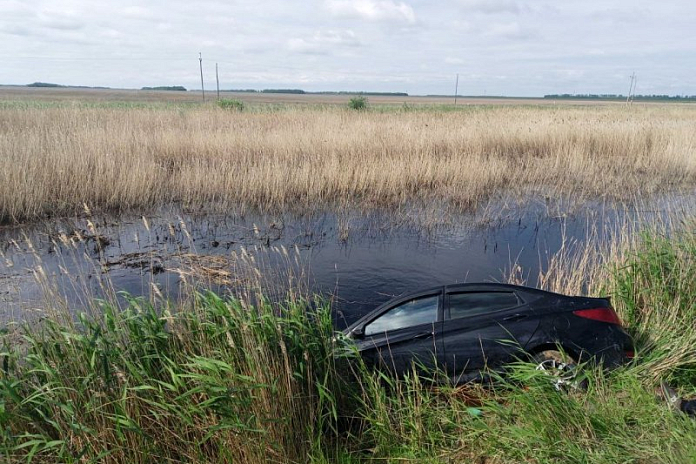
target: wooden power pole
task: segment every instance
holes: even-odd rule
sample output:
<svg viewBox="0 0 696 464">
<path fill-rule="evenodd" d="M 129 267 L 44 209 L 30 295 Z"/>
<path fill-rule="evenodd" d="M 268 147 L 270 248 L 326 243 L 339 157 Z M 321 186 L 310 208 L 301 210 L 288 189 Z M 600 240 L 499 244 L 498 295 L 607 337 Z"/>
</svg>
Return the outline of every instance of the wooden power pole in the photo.
<svg viewBox="0 0 696 464">
<path fill-rule="evenodd" d="M 458 87 L 458 83 L 459 75 L 457 72 L 456 77 L 455 91 L 454 100 L 454 104 L 455 106 L 457 105 Z"/>
<path fill-rule="evenodd" d="M 218 63 L 216 63 L 216 76 L 217 94 L 217 100 L 221 99 L 220 98 L 220 93 L 219 80 L 218 67 Z"/>
<path fill-rule="evenodd" d="M 199 58 L 200 72 L 201 80 L 202 94 L 202 98 L 204 102 L 205 100 L 205 95 L 204 84 L 202 66 L 202 53 L 199 52 Z"/>
<path fill-rule="evenodd" d="M 628 104 L 632 102 L 632 95 L 635 91 L 635 86 L 637 78 L 635 74 L 635 72 L 633 72 L 633 73 L 630 77 L 630 84 L 629 91 L 626 102 Z"/>
</svg>

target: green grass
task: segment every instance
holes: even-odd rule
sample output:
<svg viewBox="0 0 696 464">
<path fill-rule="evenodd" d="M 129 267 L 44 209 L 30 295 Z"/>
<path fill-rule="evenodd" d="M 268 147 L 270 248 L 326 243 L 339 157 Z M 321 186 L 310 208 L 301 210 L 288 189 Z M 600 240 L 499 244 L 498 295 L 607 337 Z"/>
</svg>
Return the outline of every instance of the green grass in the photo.
<svg viewBox="0 0 696 464">
<path fill-rule="evenodd" d="M 488 456 L 501 458 L 504 462 L 532 461 L 543 463 L 582 462 L 594 463 L 635 462 L 693 462 L 696 457 L 696 425 L 693 420 L 669 409 L 646 384 L 636 370 L 629 367 L 606 375 L 595 370 L 587 371 L 588 391 L 564 392 L 555 390 L 542 373 L 528 366 L 517 366 L 508 382 L 515 380 L 519 382 L 503 393 L 504 401 L 500 403 L 490 402 L 484 410 L 487 419 L 482 438 Z"/>
<path fill-rule="evenodd" d="M 331 318 L 327 308 L 312 309 L 299 300 L 275 309 L 267 304 L 253 309 L 236 300 L 223 300 L 210 293 L 201 297 L 195 307 L 173 315 L 135 299 L 122 313 L 105 304 L 98 318 L 83 316 L 77 326 L 48 321 L 39 329 L 24 329 L 20 344 L 10 347 L 6 339 L 2 357 L 3 374 L 0 379 L 0 418 L 2 454 L 15 461 L 62 462 L 196 462 L 261 462 L 271 456 L 282 462 L 301 462 L 330 430 L 330 418 L 335 416 L 335 403 L 329 395 L 334 377 L 330 375 Z"/>
<path fill-rule="evenodd" d="M 227 110 L 243 111 L 245 107 L 244 102 L 234 99 L 221 99 L 216 101 L 217 107 Z"/>
<path fill-rule="evenodd" d="M 636 336 L 638 357 L 632 365 L 607 373 L 586 366 L 587 391 L 557 391 L 544 374 L 525 363 L 512 366 L 508 375 L 491 386 L 439 387 L 414 375 L 398 381 L 333 355 L 346 349 L 340 337 L 334 341 L 329 306 L 318 300 L 292 300 L 280 305 L 256 304 L 204 294 L 191 307 L 157 308 L 135 299 L 121 312 L 106 304 L 92 316 L 82 316 L 77 322 L 53 320 L 1 335 L 4 348 L 0 354 L 0 454 L 9 462 L 206 462 L 312 462 L 323 463 L 392 462 L 611 463 L 696 462 L 696 421 L 670 409 L 655 393 L 660 380 L 669 380 L 684 395 L 696 395 L 696 326 L 696 239 L 690 226 L 683 231 L 671 236 L 645 235 L 640 245 L 613 269 L 612 279 L 604 284 L 630 331 Z"/>
<path fill-rule="evenodd" d="M 696 228 L 693 221 L 671 236 L 658 233 L 647 233 L 643 235 L 640 248 L 629 255 L 625 261 L 616 265 L 607 290 L 614 296 L 614 302 L 628 328 L 641 349 L 642 367 L 647 375 L 655 379 L 664 379 L 683 387 L 696 388 L 696 295 Z"/>
</svg>

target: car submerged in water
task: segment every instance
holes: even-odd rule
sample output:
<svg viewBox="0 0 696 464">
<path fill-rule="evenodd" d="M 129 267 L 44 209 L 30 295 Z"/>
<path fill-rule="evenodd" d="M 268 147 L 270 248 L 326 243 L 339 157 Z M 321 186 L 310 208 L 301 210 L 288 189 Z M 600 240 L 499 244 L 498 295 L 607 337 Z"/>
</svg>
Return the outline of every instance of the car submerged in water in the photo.
<svg viewBox="0 0 696 464">
<path fill-rule="evenodd" d="M 414 368 L 422 372 L 443 371 L 457 385 L 481 378 L 483 371 L 500 369 L 512 361 L 528 359 L 536 363 L 538 369 L 563 370 L 580 362 L 595 361 L 607 368 L 617 367 L 633 358 L 633 344 L 607 298 L 566 296 L 532 288 L 496 283 L 471 283 L 437 287 L 396 298 L 382 305 L 347 328 L 344 333 L 352 342 L 368 367 L 385 368 L 400 377 Z"/>
</svg>

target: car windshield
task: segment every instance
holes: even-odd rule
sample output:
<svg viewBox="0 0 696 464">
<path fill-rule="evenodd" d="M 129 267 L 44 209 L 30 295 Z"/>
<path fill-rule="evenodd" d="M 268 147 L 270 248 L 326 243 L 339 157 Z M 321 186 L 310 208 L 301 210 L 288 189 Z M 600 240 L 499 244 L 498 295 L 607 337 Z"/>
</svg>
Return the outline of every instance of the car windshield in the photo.
<svg viewBox="0 0 696 464">
<path fill-rule="evenodd" d="M 439 299 L 439 295 L 420 298 L 413 299 L 394 307 L 365 326 L 364 332 L 366 336 L 387 331 L 428 323 L 436 322 Z"/>
</svg>

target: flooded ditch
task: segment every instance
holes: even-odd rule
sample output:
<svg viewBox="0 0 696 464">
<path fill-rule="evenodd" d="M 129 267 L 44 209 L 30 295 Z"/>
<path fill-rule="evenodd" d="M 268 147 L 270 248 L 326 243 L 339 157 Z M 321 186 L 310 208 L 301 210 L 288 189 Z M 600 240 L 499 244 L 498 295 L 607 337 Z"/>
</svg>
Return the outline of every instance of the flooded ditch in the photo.
<svg viewBox="0 0 696 464">
<path fill-rule="evenodd" d="M 571 205 L 544 201 L 498 202 L 475 214 L 433 220 L 425 210 L 401 215 L 398 221 L 390 212 L 364 214 L 359 212 L 324 213 L 307 216 L 235 215 L 199 215 L 168 211 L 146 217 L 86 218 L 46 222 L 0 229 L 0 321 L 29 319 L 59 294 L 73 310 L 84 307 L 91 296 L 103 297 L 120 290 L 135 295 L 150 295 L 153 291 L 175 300 L 197 284 L 221 292 L 238 290 L 249 278 L 263 280 L 269 289 L 299 284 L 310 291 L 334 295 L 337 325 L 345 326 L 384 301 L 402 293 L 445 283 L 483 281 L 505 281 L 511 272 L 520 273 L 529 285 L 536 285 L 539 272 L 544 270 L 550 256 L 569 244 L 588 240 L 600 244 L 618 227 L 634 227 L 642 223 L 665 218 L 674 211 L 696 210 L 696 194 L 656 198 L 637 207 L 597 201 Z"/>
</svg>

